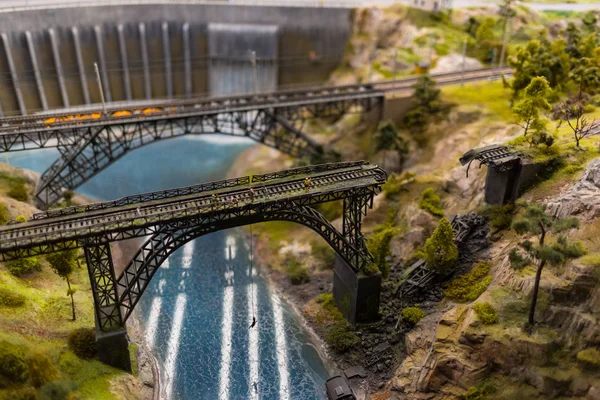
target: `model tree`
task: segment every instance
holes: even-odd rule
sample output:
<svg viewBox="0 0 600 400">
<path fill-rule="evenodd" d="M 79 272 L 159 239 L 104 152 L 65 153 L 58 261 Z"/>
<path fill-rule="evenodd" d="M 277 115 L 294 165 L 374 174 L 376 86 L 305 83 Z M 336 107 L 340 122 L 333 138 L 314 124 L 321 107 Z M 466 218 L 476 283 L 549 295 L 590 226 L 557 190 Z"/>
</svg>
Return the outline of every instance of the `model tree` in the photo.
<svg viewBox="0 0 600 400">
<path fill-rule="evenodd" d="M 68 287 L 67 295 L 71 297 L 72 313 L 72 320 L 75 321 L 76 317 L 74 301 L 74 296 L 75 290 L 71 286 L 71 280 L 73 272 L 77 264 L 77 260 L 78 250 L 74 249 L 55 253 L 47 254 L 46 258 L 52 269 L 56 273 L 61 277 L 66 280 Z"/>
<path fill-rule="evenodd" d="M 456 245 L 454 242 L 454 232 L 450 223 L 446 218 L 442 218 L 430 238 L 427 239 L 424 248 L 425 258 L 428 268 L 432 269 L 442 274 L 446 274 L 458 259 L 458 250 Z"/>
<path fill-rule="evenodd" d="M 580 147 L 580 141 L 585 138 L 595 133 L 598 124 L 595 119 L 590 123 L 584 115 L 584 109 L 580 103 L 570 105 L 566 102 L 564 102 L 559 109 L 561 123 L 565 121 L 572 131 L 577 147 Z"/>
<path fill-rule="evenodd" d="M 542 117 L 541 113 L 552 110 L 547 98 L 550 92 L 550 88 L 545 77 L 537 77 L 532 79 L 528 86 L 526 87 L 523 99 L 513 107 L 513 112 L 517 119 L 517 124 L 523 128 L 523 136 L 530 145 L 543 143 L 549 146 L 553 141 L 553 137 L 545 131 L 547 120 Z"/>
<path fill-rule="evenodd" d="M 560 235 L 554 240 L 549 240 L 552 235 L 558 234 L 572 228 L 578 227 L 579 221 L 574 218 L 555 218 L 547 214 L 543 205 L 531 203 L 523 203 L 524 211 L 521 217 L 512 222 L 512 227 L 519 235 L 533 235 L 537 240 L 536 244 L 527 239 L 519 242 L 519 246 L 525 251 L 526 257 L 521 256 L 516 249 L 512 250 L 510 255 L 511 263 L 517 268 L 521 268 L 527 265 L 534 265 L 537 261 L 537 269 L 528 319 L 528 324 L 531 328 L 535 322 L 535 311 L 542 272 L 546 264 L 558 265 L 569 259 L 576 258 L 584 254 L 584 250 L 580 242 L 570 243 L 565 236 Z"/>
</svg>

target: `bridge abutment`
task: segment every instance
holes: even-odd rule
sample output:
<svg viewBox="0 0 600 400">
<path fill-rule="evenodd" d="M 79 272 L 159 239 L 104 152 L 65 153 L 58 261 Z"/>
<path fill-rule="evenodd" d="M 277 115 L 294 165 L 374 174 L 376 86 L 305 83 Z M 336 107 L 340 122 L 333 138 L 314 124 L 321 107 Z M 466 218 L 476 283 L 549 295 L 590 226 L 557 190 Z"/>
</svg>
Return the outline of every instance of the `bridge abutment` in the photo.
<svg viewBox="0 0 600 400">
<path fill-rule="evenodd" d="M 379 311 L 381 280 L 381 275 L 367 276 L 361 272 L 357 273 L 340 257 L 336 255 L 334 263 L 334 273 L 333 292 L 335 303 L 342 313 L 351 324 L 360 323 L 367 323 L 376 321 L 379 317 Z"/>
<path fill-rule="evenodd" d="M 132 368 L 127 331 L 125 327 L 106 332 L 101 330 L 97 321 L 96 324 L 96 342 L 98 350 L 99 360 L 104 363 L 113 367 L 118 368 L 127 372 L 132 372 Z"/>
</svg>

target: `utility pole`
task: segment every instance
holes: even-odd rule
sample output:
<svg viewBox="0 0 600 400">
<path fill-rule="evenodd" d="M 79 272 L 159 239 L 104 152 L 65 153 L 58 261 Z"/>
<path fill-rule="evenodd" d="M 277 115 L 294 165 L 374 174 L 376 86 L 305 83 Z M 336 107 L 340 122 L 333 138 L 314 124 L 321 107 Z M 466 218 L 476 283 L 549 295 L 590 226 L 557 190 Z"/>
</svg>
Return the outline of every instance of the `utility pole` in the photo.
<svg viewBox="0 0 600 400">
<path fill-rule="evenodd" d="M 98 66 L 96 62 L 94 62 L 94 67 L 100 95 L 103 108 L 103 115 L 106 116 L 107 112 L 106 107 L 104 93 L 101 79 Z"/>
<path fill-rule="evenodd" d="M 250 51 L 250 60 L 252 65 L 253 81 L 253 90 L 256 95 L 258 92 L 258 84 L 257 67 L 256 52 L 254 51 Z"/>
<path fill-rule="evenodd" d="M 396 49 L 394 50 L 393 61 L 393 77 L 394 81 L 396 79 L 397 69 L 397 64 L 398 50 Z"/>
<path fill-rule="evenodd" d="M 508 32 L 509 26 L 510 16 L 507 16 L 505 20 L 503 36 L 503 40 L 500 57 L 499 66 L 501 69 L 504 65 L 504 61 L 505 57 L 508 38 Z"/>
<path fill-rule="evenodd" d="M 465 72 L 466 57 L 467 47 L 467 40 L 465 39 L 463 43 L 462 60 L 462 65 L 461 82 L 461 86 L 464 86 Z"/>
</svg>

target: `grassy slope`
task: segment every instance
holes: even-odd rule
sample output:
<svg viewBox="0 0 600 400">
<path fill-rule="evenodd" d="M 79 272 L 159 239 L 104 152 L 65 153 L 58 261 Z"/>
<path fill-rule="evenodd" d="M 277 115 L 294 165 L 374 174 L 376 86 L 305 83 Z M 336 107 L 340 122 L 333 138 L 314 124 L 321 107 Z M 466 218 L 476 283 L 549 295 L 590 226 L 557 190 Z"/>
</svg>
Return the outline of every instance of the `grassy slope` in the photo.
<svg viewBox="0 0 600 400">
<path fill-rule="evenodd" d="M 72 285 L 76 289 L 75 300 L 77 320 L 71 321 L 72 316 L 70 298 L 66 295 L 67 285 L 65 281 L 53 272 L 43 259 L 41 271 L 33 273 L 20 278 L 14 276 L 0 263 L 0 286 L 25 296 L 27 301 L 24 306 L 18 308 L 0 307 L 0 340 L 19 345 L 24 345 L 31 350 L 38 350 L 47 354 L 60 372 L 61 380 L 75 381 L 78 385 L 77 394 L 83 399 L 123 399 L 125 395 L 115 395 L 110 391 L 111 381 L 116 378 L 123 379 L 129 375 L 105 365 L 96 360 L 81 360 L 67 348 L 67 336 L 71 330 L 82 327 L 94 327 L 93 302 L 88 273 L 85 265 L 75 271 Z M 1 164 L 0 169 L 0 201 L 10 204 L 9 210 L 13 219 L 19 212 L 29 216 L 35 209 L 30 205 L 5 198 L 13 182 L 23 175 L 19 171 Z M 0 389 L 0 400 L 7 394 L 7 390 Z M 116 385 L 114 391 L 120 391 L 120 386 Z"/>
</svg>

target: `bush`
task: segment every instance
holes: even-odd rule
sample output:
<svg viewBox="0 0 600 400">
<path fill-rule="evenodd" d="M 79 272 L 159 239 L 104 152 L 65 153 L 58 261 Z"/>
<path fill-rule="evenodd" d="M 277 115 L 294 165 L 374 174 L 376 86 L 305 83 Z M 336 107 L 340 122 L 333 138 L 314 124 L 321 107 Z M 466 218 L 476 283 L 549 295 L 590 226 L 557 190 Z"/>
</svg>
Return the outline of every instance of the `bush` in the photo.
<svg viewBox="0 0 600 400">
<path fill-rule="evenodd" d="M 398 193 L 402 190 L 404 186 L 414 181 L 415 175 L 414 173 L 405 171 L 400 175 L 393 173 L 389 176 L 385 184 L 382 185 L 382 189 L 387 196 L 394 195 Z"/>
<path fill-rule="evenodd" d="M 418 323 L 422 318 L 426 316 L 426 314 L 424 311 L 417 307 L 405 307 L 401 312 L 402 316 L 402 320 L 414 324 Z"/>
<path fill-rule="evenodd" d="M 22 387 L 22 388 L 11 390 L 5 393 L 4 398 L 0 393 L 0 400 L 37 400 L 37 391 L 32 387 Z"/>
<path fill-rule="evenodd" d="M 381 272 L 375 263 L 370 263 L 364 267 L 363 271 L 365 275 L 370 276 L 379 274 Z"/>
<path fill-rule="evenodd" d="M 426 188 L 423 192 L 419 201 L 419 207 L 435 216 L 441 217 L 445 214 L 441 206 L 441 200 L 439 196 L 435 192 L 433 188 Z"/>
<path fill-rule="evenodd" d="M 343 353 L 353 347 L 360 342 L 359 337 L 350 330 L 350 326 L 347 321 L 342 319 L 334 323 L 326 332 L 325 337 L 326 342 L 337 352 Z"/>
<path fill-rule="evenodd" d="M 70 400 L 73 398 L 72 395 L 77 386 L 74 382 L 59 381 L 55 381 L 46 384 L 42 387 L 39 393 L 39 400 Z"/>
<path fill-rule="evenodd" d="M 458 258 L 458 250 L 456 245 L 454 242 L 454 232 L 449 221 L 445 218 L 442 218 L 437 227 L 430 238 L 427 239 L 424 248 L 424 253 L 428 268 L 432 269 L 443 274 L 447 273 L 450 267 L 452 267 Z"/>
<path fill-rule="evenodd" d="M 476 303 L 473 308 L 477 316 L 485 325 L 497 323 L 498 319 L 498 315 L 496 311 L 491 304 L 485 302 L 482 303 Z"/>
<path fill-rule="evenodd" d="M 329 313 L 332 318 L 338 320 L 343 319 L 343 316 L 335 304 L 334 298 L 332 293 L 325 293 L 320 295 L 316 298 L 316 302 L 320 304 L 323 308 L 325 310 Z"/>
<path fill-rule="evenodd" d="M 11 384 L 22 383 L 26 382 L 29 376 L 27 365 L 25 361 L 24 353 L 23 349 L 16 347 L 12 344 L 5 341 L 0 341 L 0 388 L 5 387 Z"/>
<path fill-rule="evenodd" d="M 29 200 L 29 194 L 24 181 L 19 180 L 14 182 L 11 186 L 7 194 L 10 197 L 16 200 L 25 202 Z"/>
<path fill-rule="evenodd" d="M 581 257 L 580 261 L 584 264 L 589 265 L 595 267 L 600 267 L 600 253 L 592 253 Z"/>
<path fill-rule="evenodd" d="M 516 248 L 514 248 L 510 251 L 509 256 L 509 260 L 512 268 L 516 270 L 520 270 L 527 266 L 531 264 L 531 262 L 529 258 L 524 257 L 520 254 L 519 253 Z"/>
<path fill-rule="evenodd" d="M 382 278 L 387 278 L 389 273 L 389 265 L 386 260 L 387 257 L 390 253 L 390 244 L 392 239 L 397 232 L 395 228 L 391 226 L 381 226 L 375 228 L 376 233 L 370 237 L 367 243 L 367 248 L 374 258 L 374 262 L 378 269 L 382 274 Z"/>
<path fill-rule="evenodd" d="M 80 328 L 74 330 L 70 332 L 68 339 L 68 345 L 71 350 L 79 357 L 85 359 L 90 359 L 94 357 L 97 352 L 97 348 L 95 334 L 95 330 L 92 328 Z"/>
<path fill-rule="evenodd" d="M 464 400 L 485 400 L 490 399 L 492 395 L 496 392 L 496 388 L 494 384 L 488 381 L 484 381 L 484 382 L 477 386 L 473 386 L 468 389 L 464 396 Z"/>
<path fill-rule="evenodd" d="M 315 207 L 327 220 L 331 221 L 336 219 L 342 215 L 343 211 L 343 204 L 341 200 L 339 201 L 335 201 L 323 203 L 320 204 Z"/>
<path fill-rule="evenodd" d="M 484 217 L 486 218 L 491 228 L 495 231 L 499 231 L 510 228 L 512 223 L 513 217 L 515 210 L 514 204 L 505 204 L 507 205 L 495 206 L 489 206 L 484 209 L 483 212 Z"/>
<path fill-rule="evenodd" d="M 321 262 L 326 266 L 332 268 L 334 263 L 335 259 L 336 252 L 327 244 L 325 244 L 320 241 L 312 242 L 312 253 L 315 258 Z"/>
<path fill-rule="evenodd" d="M 20 307 L 24 305 L 26 300 L 26 297 L 20 294 L 10 290 L 6 288 L 0 287 L 0 306 L 13 307 Z"/>
<path fill-rule="evenodd" d="M 457 302 L 462 302 L 462 303 L 476 300 L 485 290 L 493 278 L 487 275 L 489 271 L 489 263 L 485 262 L 481 262 L 474 266 L 470 272 L 460 276 L 449 282 L 443 292 L 445 296 Z"/>
<path fill-rule="evenodd" d="M 48 383 L 59 379 L 60 375 L 56 367 L 52 363 L 50 359 L 45 354 L 38 352 L 32 352 L 27 358 L 27 362 L 31 383 L 34 387 L 38 388 Z"/>
<path fill-rule="evenodd" d="M 22 276 L 32 272 L 35 270 L 40 270 L 40 265 L 38 257 L 29 257 L 27 258 L 21 258 L 14 260 L 6 262 L 6 266 L 11 273 L 16 276 Z"/>
<path fill-rule="evenodd" d="M 1 203 L 0 204 L 0 224 L 4 225 L 5 224 L 11 220 L 10 215 L 8 211 L 8 209 L 5 204 Z"/>
<path fill-rule="evenodd" d="M 286 261 L 287 265 L 286 269 L 290 282 L 294 285 L 299 285 L 304 284 L 310 282 L 310 276 L 306 268 L 294 257 L 287 257 Z"/>
<path fill-rule="evenodd" d="M 578 352 L 576 357 L 578 362 L 582 365 L 583 368 L 590 370 L 596 370 L 600 369 L 600 351 L 594 348 L 588 348 Z"/>
</svg>

